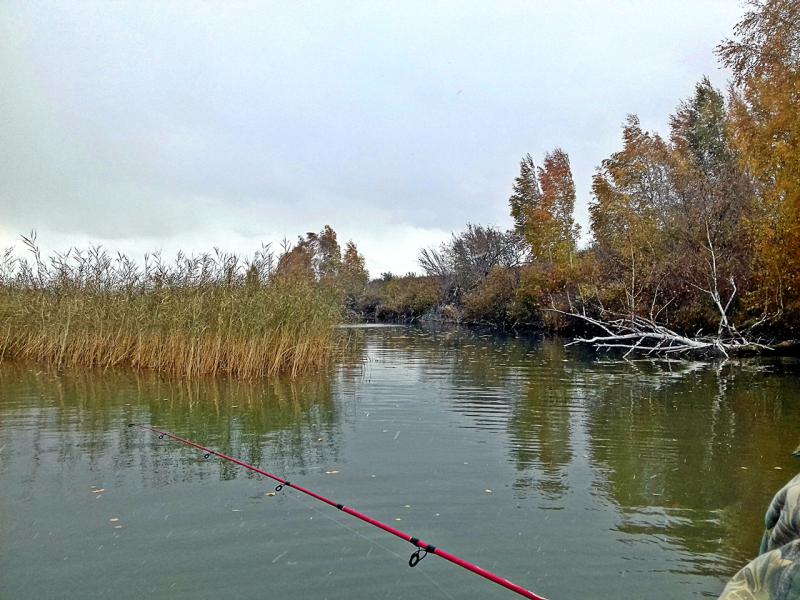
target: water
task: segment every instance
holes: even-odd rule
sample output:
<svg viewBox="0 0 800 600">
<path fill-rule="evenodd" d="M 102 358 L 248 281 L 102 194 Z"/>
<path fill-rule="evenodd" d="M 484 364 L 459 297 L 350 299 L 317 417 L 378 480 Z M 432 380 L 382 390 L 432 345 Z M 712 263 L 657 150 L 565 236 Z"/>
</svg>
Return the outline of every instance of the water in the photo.
<svg viewBox="0 0 800 600">
<path fill-rule="evenodd" d="M 515 595 L 433 556 L 409 570 L 410 545 L 290 490 L 268 497 L 273 485 L 231 465 L 125 426 L 129 421 L 158 425 L 269 469 L 481 565 L 551 598 L 683 599 L 717 596 L 728 577 L 757 552 L 765 508 L 773 493 L 800 468 L 790 454 L 800 439 L 800 365 L 785 358 L 709 365 L 698 363 L 633 363 L 595 359 L 590 352 L 563 348 L 563 341 L 503 337 L 471 331 L 431 331 L 399 327 L 356 330 L 351 350 L 331 372 L 291 381 L 249 384 L 218 380 L 183 383 L 122 372 L 53 372 L 35 365 L 0 365 L 0 598 L 329 598 L 511 598 Z"/>
</svg>

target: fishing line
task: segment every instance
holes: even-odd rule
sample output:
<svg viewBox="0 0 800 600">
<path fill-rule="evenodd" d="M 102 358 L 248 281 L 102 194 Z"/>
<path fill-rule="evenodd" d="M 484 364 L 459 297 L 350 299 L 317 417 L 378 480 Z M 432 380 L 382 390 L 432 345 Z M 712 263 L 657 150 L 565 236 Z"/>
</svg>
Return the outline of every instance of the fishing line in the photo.
<svg viewBox="0 0 800 600">
<path fill-rule="evenodd" d="M 408 561 L 409 567 L 415 567 L 429 554 L 433 554 L 474 573 L 492 582 L 531 600 L 546 600 L 546 598 L 474 564 L 431 544 L 360 512 L 353 508 L 334 501 L 305 487 L 295 484 L 284 478 L 261 469 L 250 464 L 169 432 L 145 425 L 130 423 L 128 427 L 135 427 L 157 434 L 160 439 L 168 438 L 197 449 L 204 453 L 204 457 L 208 459 L 213 455 L 276 481 L 275 492 L 279 492 L 288 487 L 296 490 L 321 502 L 327 504 L 410 543 L 416 547 Z"/>
</svg>

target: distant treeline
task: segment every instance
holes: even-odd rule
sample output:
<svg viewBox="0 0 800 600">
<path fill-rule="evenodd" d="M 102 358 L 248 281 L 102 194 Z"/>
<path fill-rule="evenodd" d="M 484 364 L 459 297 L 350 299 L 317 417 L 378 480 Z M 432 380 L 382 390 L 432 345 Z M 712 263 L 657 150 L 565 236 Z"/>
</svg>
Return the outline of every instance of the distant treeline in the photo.
<svg viewBox="0 0 800 600">
<path fill-rule="evenodd" d="M 796 0 L 756 0 L 735 29 L 733 37 L 717 46 L 718 57 L 734 76 L 725 95 L 704 78 L 696 86 L 693 95 L 677 106 L 666 138 L 643 129 L 638 118 L 631 114 L 623 124 L 621 149 L 602 161 L 593 179 L 590 211 L 591 243 L 579 248 L 579 229 L 573 218 L 575 191 L 568 154 L 560 148 L 547 153 L 539 166 L 529 154 L 523 157 L 508 205 L 516 226 L 510 232 L 473 224 L 438 248 L 421 250 L 419 261 L 426 276 L 386 276 L 371 282 L 357 301 L 359 312 L 379 318 L 416 318 L 431 314 L 467 322 L 562 327 L 570 321 L 552 309 L 590 314 L 647 316 L 686 332 L 719 327 L 721 311 L 741 326 L 757 325 L 766 335 L 797 336 L 800 325 L 800 3 Z"/>
</svg>

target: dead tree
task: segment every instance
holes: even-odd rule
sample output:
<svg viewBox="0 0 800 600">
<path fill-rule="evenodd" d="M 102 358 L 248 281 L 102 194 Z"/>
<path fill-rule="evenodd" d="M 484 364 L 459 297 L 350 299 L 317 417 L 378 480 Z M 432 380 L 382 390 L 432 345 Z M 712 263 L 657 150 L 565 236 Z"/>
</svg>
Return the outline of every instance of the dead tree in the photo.
<svg viewBox="0 0 800 600">
<path fill-rule="evenodd" d="M 682 354 L 706 354 L 727 357 L 731 354 L 747 351 L 771 350 L 771 347 L 749 337 L 753 329 L 768 319 L 764 316 L 741 333 L 730 319 L 728 313 L 738 291 L 733 276 L 728 279 L 731 286 L 730 295 L 725 299 L 720 291 L 716 251 L 707 226 L 705 249 L 708 253 L 709 284 L 705 287 L 690 283 L 695 289 L 709 296 L 720 315 L 716 334 L 704 335 L 700 332 L 691 337 L 680 333 L 658 322 L 659 315 L 670 304 L 671 299 L 656 312 L 656 300 L 659 290 L 655 292 L 649 316 L 638 316 L 633 310 L 626 315 L 605 310 L 601 305 L 600 317 L 589 316 L 586 311 L 586 302 L 582 302 L 580 311 L 576 310 L 570 301 L 570 311 L 559 311 L 551 301 L 551 310 L 582 321 L 599 329 L 604 333 L 589 338 L 578 337 L 566 345 L 588 344 L 597 348 L 625 350 L 625 357 L 635 353 L 654 356 L 670 356 Z"/>
</svg>

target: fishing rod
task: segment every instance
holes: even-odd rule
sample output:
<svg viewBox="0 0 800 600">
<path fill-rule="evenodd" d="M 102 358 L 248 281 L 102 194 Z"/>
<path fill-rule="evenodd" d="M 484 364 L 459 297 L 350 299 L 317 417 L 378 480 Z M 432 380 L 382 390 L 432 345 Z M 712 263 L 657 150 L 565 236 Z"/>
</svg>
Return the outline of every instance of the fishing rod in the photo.
<svg viewBox="0 0 800 600">
<path fill-rule="evenodd" d="M 429 554 L 434 554 L 503 587 L 531 600 L 548 600 L 525 588 L 444 550 L 362 513 L 350 507 L 334 501 L 311 490 L 250 464 L 169 432 L 145 425 L 130 423 L 127 427 L 134 427 L 158 434 L 159 439 L 167 438 L 197 449 L 204 453 L 205 458 L 209 458 L 213 455 L 278 482 L 275 491 L 279 492 L 286 487 L 292 488 L 317 500 L 334 507 L 350 515 L 387 532 L 414 545 L 417 549 L 410 557 L 408 563 L 410 567 L 414 567 Z"/>
</svg>

